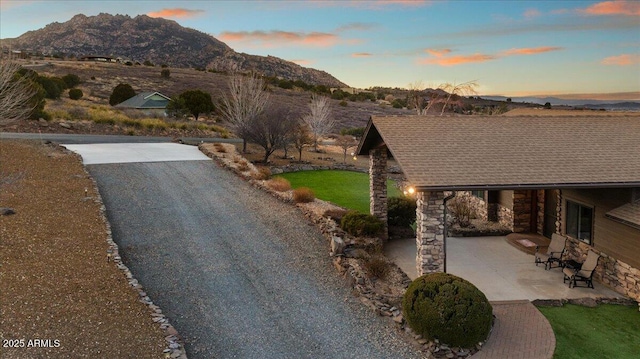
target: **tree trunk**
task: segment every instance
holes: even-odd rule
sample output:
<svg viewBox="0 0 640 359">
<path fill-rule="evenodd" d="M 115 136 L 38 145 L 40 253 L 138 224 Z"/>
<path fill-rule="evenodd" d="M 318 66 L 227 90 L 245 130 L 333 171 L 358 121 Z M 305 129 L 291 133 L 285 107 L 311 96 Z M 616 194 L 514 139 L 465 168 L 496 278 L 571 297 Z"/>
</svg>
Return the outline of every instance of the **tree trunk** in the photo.
<svg viewBox="0 0 640 359">
<path fill-rule="evenodd" d="M 246 139 L 243 138 L 243 148 L 242 152 L 245 153 L 247 152 L 247 143 Z"/>
<path fill-rule="evenodd" d="M 302 152 L 303 150 L 301 146 L 299 149 L 299 158 L 298 162 L 301 162 L 302 154 Z"/>
</svg>

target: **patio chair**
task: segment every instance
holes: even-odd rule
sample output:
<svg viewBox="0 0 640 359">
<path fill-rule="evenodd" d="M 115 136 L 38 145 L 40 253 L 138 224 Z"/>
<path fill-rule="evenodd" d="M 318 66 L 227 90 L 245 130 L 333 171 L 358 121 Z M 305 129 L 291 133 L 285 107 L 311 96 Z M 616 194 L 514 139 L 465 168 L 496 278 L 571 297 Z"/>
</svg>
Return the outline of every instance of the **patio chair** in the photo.
<svg viewBox="0 0 640 359">
<path fill-rule="evenodd" d="M 535 263 L 537 267 L 539 263 L 540 264 L 544 264 L 546 270 L 554 268 L 553 264 L 556 263 L 556 267 L 562 266 L 562 257 L 564 253 L 566 245 L 566 237 L 553 232 L 551 240 L 546 253 L 540 252 L 539 247 L 540 246 L 536 246 L 535 259 Z"/>
<path fill-rule="evenodd" d="M 575 269 L 567 267 L 563 269 L 564 278 L 563 281 L 565 283 L 568 278 L 569 282 L 569 288 L 576 287 L 578 281 L 585 282 L 586 287 L 594 289 L 592 278 L 599 261 L 600 255 L 593 251 L 589 250 L 587 257 L 585 261 L 580 268 Z"/>
</svg>

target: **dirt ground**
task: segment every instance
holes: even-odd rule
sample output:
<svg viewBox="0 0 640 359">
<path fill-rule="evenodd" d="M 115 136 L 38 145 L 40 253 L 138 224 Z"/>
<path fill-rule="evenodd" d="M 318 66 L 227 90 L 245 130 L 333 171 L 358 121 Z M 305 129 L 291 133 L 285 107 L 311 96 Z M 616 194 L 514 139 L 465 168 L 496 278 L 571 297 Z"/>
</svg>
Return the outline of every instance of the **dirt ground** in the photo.
<svg viewBox="0 0 640 359">
<path fill-rule="evenodd" d="M 13 215 L 0 216 L 0 336 L 2 340 L 0 358 L 160 358 L 166 345 L 160 327 L 152 321 L 151 310 L 138 300 L 137 293 L 129 286 L 126 278 L 113 262 L 107 262 L 106 227 L 101 215 L 95 187 L 84 169 L 78 156 L 56 146 L 35 142 L 1 140 L 0 145 L 0 207 L 9 207 L 16 211 Z"/>
</svg>

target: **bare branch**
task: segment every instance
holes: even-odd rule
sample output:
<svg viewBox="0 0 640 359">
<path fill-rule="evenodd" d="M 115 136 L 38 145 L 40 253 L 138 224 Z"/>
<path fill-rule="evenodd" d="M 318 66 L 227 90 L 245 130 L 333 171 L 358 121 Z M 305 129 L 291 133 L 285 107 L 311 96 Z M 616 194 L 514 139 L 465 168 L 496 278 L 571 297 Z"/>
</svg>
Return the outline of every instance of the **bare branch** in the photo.
<svg viewBox="0 0 640 359">
<path fill-rule="evenodd" d="M 440 115 L 442 116 L 450 100 L 454 95 L 459 96 L 467 96 L 472 95 L 478 93 L 474 90 L 478 85 L 476 80 L 473 80 L 459 84 L 453 83 L 446 83 L 442 85 L 442 89 L 448 92 L 448 95 L 446 99 Z"/>
<path fill-rule="evenodd" d="M 30 84 L 28 79 L 17 75 L 17 71 L 21 68 L 19 64 L 3 59 L 0 63 L 0 124 L 6 124 L 16 120 L 28 117 L 35 107 L 30 101 L 36 93 L 36 88 Z"/>
<path fill-rule="evenodd" d="M 332 112 L 328 96 L 327 97 L 314 94 L 309 105 L 310 112 L 302 118 L 303 122 L 307 125 L 313 138 L 314 150 L 318 151 L 318 142 L 319 138 L 328 134 L 332 131 L 336 124 L 335 120 L 332 116 Z"/>
</svg>

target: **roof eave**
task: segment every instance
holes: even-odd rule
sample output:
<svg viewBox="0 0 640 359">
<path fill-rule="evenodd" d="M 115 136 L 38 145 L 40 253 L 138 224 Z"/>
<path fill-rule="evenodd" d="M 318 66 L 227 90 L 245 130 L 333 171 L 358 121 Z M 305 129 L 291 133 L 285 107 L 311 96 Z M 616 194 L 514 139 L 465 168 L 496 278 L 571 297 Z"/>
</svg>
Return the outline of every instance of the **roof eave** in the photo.
<svg viewBox="0 0 640 359">
<path fill-rule="evenodd" d="M 605 183 L 554 183 L 532 184 L 500 184 L 478 185 L 466 184 L 468 185 L 416 185 L 414 186 L 416 190 L 421 192 L 432 191 L 449 191 L 454 190 L 459 191 L 482 190 L 528 190 L 551 189 L 585 189 L 608 188 L 627 188 L 640 187 L 640 182 L 607 182 Z"/>
</svg>

